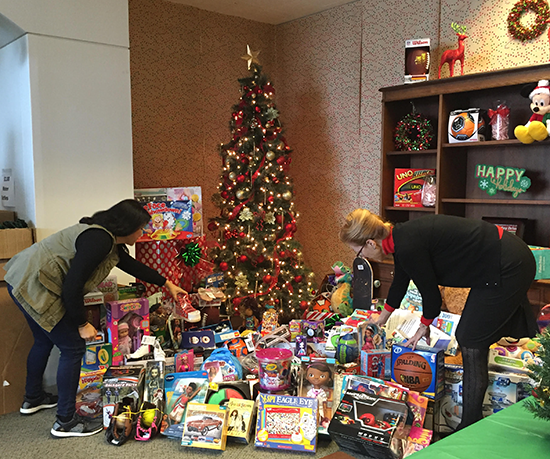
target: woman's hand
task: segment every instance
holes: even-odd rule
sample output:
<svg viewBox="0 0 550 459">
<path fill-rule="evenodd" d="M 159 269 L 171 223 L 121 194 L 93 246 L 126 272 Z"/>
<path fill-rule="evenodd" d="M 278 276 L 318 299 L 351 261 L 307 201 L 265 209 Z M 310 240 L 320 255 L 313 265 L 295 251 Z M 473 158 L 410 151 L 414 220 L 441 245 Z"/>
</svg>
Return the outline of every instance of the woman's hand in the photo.
<svg viewBox="0 0 550 459">
<path fill-rule="evenodd" d="M 375 322 L 375 323 L 378 327 L 382 327 L 384 326 L 391 315 L 392 313 L 388 311 L 385 309 L 383 309 L 380 314 L 378 318 Z"/>
<path fill-rule="evenodd" d="M 87 322 L 87 323 L 82 326 L 81 325 L 78 329 L 80 337 L 85 340 L 88 341 L 96 338 L 97 334 L 97 331 L 94 326 Z"/>
<path fill-rule="evenodd" d="M 412 347 L 412 350 L 415 350 L 418 343 L 424 336 L 429 347 L 430 343 L 430 331 L 429 326 L 420 323 L 419 328 L 413 337 L 406 341 L 405 346 L 408 347 Z"/>
<path fill-rule="evenodd" d="M 170 294 L 177 303 L 178 300 L 178 295 L 181 294 L 186 294 L 187 292 L 181 288 L 177 286 L 168 280 L 167 280 L 163 287 L 166 287 Z"/>
</svg>

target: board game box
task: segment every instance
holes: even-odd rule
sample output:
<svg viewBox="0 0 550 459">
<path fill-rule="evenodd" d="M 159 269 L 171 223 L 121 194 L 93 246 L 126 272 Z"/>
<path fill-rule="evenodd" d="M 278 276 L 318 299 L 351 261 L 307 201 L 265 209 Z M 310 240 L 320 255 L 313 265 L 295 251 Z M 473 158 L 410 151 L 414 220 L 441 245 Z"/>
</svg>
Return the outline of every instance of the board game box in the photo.
<svg viewBox="0 0 550 459">
<path fill-rule="evenodd" d="M 228 426 L 227 419 L 228 413 L 226 408 L 211 404 L 197 403 L 189 403 L 185 419 L 181 446 L 221 450 L 225 450 Z"/>
</svg>

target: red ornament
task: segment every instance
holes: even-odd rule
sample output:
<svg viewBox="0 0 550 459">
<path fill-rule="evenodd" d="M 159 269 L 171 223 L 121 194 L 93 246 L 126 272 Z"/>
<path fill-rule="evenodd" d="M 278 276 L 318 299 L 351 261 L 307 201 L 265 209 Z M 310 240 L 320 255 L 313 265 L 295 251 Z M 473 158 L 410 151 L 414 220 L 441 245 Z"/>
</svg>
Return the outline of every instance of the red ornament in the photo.
<svg viewBox="0 0 550 459">
<path fill-rule="evenodd" d="M 285 230 L 287 233 L 295 231 L 294 226 L 292 223 L 289 223 L 285 225 Z"/>
<path fill-rule="evenodd" d="M 263 263 L 265 261 L 265 257 L 263 255 L 259 255 L 257 258 L 257 263 Z"/>
<path fill-rule="evenodd" d="M 271 283 L 272 279 L 272 276 L 268 274 L 269 275 L 265 275 L 262 280 L 265 284 L 267 284 Z"/>
<path fill-rule="evenodd" d="M 247 178 L 243 175 L 239 175 L 237 178 L 237 182 L 239 183 L 243 183 L 246 179 Z"/>
<path fill-rule="evenodd" d="M 244 263 L 248 261 L 248 257 L 245 255 L 241 255 L 238 259 L 239 262 Z"/>
<path fill-rule="evenodd" d="M 216 231 L 219 227 L 219 226 L 218 222 L 214 221 L 213 221 L 209 223 L 207 227 L 209 231 Z"/>
<path fill-rule="evenodd" d="M 284 251 L 281 251 L 279 254 L 280 258 L 285 258 L 287 255 L 288 254 Z"/>
<path fill-rule="evenodd" d="M 300 303 L 300 308 L 302 311 L 306 311 L 308 309 L 309 305 L 309 303 L 307 301 L 303 300 Z"/>
<path fill-rule="evenodd" d="M 245 232 L 241 232 L 240 231 L 239 236 L 241 239 L 245 237 L 246 235 L 246 233 Z"/>
<path fill-rule="evenodd" d="M 224 262 L 221 262 L 220 265 L 220 269 L 223 271 L 227 271 L 229 267 L 228 263 Z"/>
<path fill-rule="evenodd" d="M 244 156 L 241 156 L 240 160 L 241 164 L 246 165 L 250 164 L 249 163 L 249 161 L 248 157 L 247 157 L 243 155 Z"/>
<path fill-rule="evenodd" d="M 278 184 L 280 180 L 279 181 L 278 177 L 274 176 L 272 178 L 273 183 Z"/>
<path fill-rule="evenodd" d="M 222 193 L 221 191 L 221 197 L 226 200 L 228 199 L 230 195 L 229 194 L 227 191 L 223 191 Z"/>
<path fill-rule="evenodd" d="M 298 275 L 294 277 L 294 281 L 297 283 L 298 283 L 302 282 L 303 278 L 303 276 L 299 275 Z"/>
<path fill-rule="evenodd" d="M 279 214 L 277 214 L 276 217 L 276 221 L 279 225 L 280 224 L 283 222 L 283 215 Z"/>
<path fill-rule="evenodd" d="M 256 112 L 260 113 L 261 112 L 261 108 L 258 106 L 256 106 L 255 109 Z"/>
<path fill-rule="evenodd" d="M 273 203 L 274 202 L 274 198 L 273 196 L 269 196 L 267 199 L 267 200 L 269 203 Z"/>
<path fill-rule="evenodd" d="M 234 298 L 232 301 L 234 306 L 237 307 L 241 304 L 242 300 L 241 298 Z"/>
</svg>

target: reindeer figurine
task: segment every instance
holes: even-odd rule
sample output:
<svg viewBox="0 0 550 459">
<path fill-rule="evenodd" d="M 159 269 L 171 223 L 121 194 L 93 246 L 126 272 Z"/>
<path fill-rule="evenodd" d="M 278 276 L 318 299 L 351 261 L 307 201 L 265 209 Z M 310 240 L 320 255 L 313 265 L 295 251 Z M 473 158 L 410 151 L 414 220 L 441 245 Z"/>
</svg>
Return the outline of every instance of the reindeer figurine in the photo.
<svg viewBox="0 0 550 459">
<path fill-rule="evenodd" d="M 466 26 L 460 26 L 454 22 L 450 25 L 455 32 L 458 38 L 458 48 L 456 49 L 448 50 L 444 52 L 441 58 L 441 62 L 439 68 L 438 78 L 441 79 L 441 70 L 445 62 L 449 64 L 450 76 L 451 78 L 454 74 L 454 67 L 456 60 L 460 61 L 461 65 L 461 75 L 463 75 L 464 63 L 464 41 L 467 37 L 466 32 Z"/>
</svg>

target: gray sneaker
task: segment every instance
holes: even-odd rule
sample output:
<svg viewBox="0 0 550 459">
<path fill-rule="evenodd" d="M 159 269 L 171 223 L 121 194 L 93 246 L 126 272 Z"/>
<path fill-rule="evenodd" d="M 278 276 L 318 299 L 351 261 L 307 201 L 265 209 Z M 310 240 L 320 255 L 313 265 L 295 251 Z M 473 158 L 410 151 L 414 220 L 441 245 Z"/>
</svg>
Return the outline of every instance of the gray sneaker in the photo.
<svg viewBox="0 0 550 459">
<path fill-rule="evenodd" d="M 53 395 L 49 393 L 45 392 L 43 396 L 40 400 L 36 401 L 32 401 L 25 397 L 22 405 L 19 412 L 23 415 L 30 415 L 35 413 L 43 409 L 47 409 L 55 407 L 57 405 L 58 399 L 57 395 Z"/>
<path fill-rule="evenodd" d="M 79 416 L 75 413 L 71 421 L 64 423 L 57 418 L 51 430 L 51 435 L 58 438 L 73 437 L 79 437 L 95 435 L 103 430 L 102 418 L 98 419 L 90 419 Z"/>
</svg>

